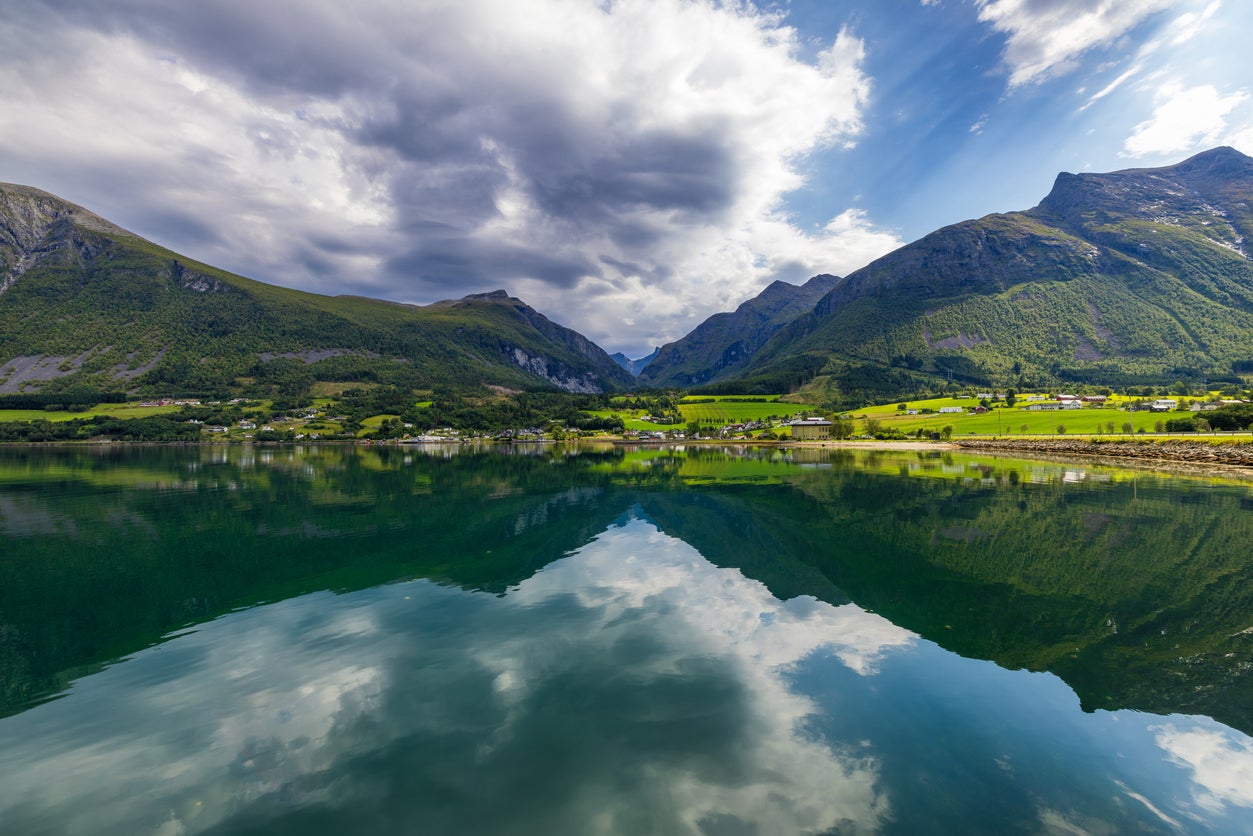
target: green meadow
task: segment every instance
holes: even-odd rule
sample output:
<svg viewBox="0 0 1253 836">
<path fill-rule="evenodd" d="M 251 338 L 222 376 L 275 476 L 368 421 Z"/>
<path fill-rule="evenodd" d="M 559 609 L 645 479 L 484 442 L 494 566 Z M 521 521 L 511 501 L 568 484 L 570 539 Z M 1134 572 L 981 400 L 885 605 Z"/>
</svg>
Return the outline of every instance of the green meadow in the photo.
<svg viewBox="0 0 1253 836">
<path fill-rule="evenodd" d="M 102 404 L 80 412 L 20 409 L 0 409 L 0 422 L 60 421 L 65 421 L 102 416 L 121 419 L 130 418 L 141 418 L 176 412 L 183 407 L 177 406 L 140 406 L 136 404 Z"/>
<path fill-rule="evenodd" d="M 914 435 L 919 429 L 938 433 L 946 426 L 951 427 L 954 436 L 971 434 L 990 435 L 1121 434 L 1128 432 L 1124 425 L 1130 423 L 1130 433 L 1153 433 L 1158 423 L 1198 415 L 1189 410 L 1160 413 L 1144 411 L 1129 412 L 1118 408 L 1118 404 L 1129 402 L 1129 398 L 1114 396 L 1106 406 L 1067 410 L 1030 410 L 1025 407 L 1037 402 L 1021 399 L 1011 408 L 997 403 L 988 412 L 976 415 L 969 412 L 981 404 L 977 398 L 944 398 L 905 402 L 908 409 L 931 409 L 931 414 L 909 415 L 896 404 L 885 404 L 852 411 L 851 415 L 859 420 L 859 430 L 864 431 L 866 419 L 877 419 L 884 431 L 897 430 L 907 435 Z M 961 406 L 964 412 L 939 414 L 939 408 Z"/>
<path fill-rule="evenodd" d="M 686 422 L 712 423 L 721 425 L 751 421 L 765 420 L 772 417 L 787 418 L 813 408 L 802 404 L 784 403 L 764 398 L 760 400 L 729 400 L 724 397 L 717 398 L 712 402 L 691 402 L 698 399 L 685 399 L 678 404 L 680 413 Z"/>
</svg>

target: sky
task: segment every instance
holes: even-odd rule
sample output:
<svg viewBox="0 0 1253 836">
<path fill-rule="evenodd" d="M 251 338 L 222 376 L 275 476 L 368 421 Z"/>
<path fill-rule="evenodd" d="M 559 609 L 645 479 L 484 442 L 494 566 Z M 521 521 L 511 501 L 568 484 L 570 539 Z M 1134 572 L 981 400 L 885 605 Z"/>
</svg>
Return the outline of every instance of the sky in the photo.
<svg viewBox="0 0 1253 836">
<path fill-rule="evenodd" d="M 681 337 L 713 313 L 732 309 L 777 279 L 798 284 L 819 273 L 843 275 L 944 225 L 1039 203 L 1059 172 L 1108 171 L 1170 164 L 1220 144 L 1253 154 L 1253 76 L 1247 34 L 1253 30 L 1253 3 L 1235 0 L 689 0 L 202 0 L 8 0 L 0 6 L 0 181 L 44 188 L 183 255 L 262 281 L 324 294 L 355 294 L 421 305 L 501 288 L 606 348 L 636 357 Z"/>
</svg>

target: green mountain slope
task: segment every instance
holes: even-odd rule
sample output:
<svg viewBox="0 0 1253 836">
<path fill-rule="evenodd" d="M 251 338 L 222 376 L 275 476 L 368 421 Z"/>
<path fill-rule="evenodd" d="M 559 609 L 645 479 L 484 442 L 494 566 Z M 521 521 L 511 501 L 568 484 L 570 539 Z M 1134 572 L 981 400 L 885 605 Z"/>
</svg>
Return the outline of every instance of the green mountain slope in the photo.
<svg viewBox="0 0 1253 836">
<path fill-rule="evenodd" d="M 1253 233 L 1253 159 L 1229 148 L 1218 148 L 1168 168 L 1128 170 L 1106 174 L 1061 174 L 1049 196 L 1031 211 L 993 215 L 945 227 L 870 264 L 842 281 L 807 314 L 790 323 L 753 357 L 742 376 L 845 394 L 901 392 L 938 377 L 985 385 L 1042 385 L 1091 382 L 1111 385 L 1221 379 L 1253 369 L 1253 265 L 1245 244 Z"/>
<path fill-rule="evenodd" d="M 733 378 L 745 368 L 759 349 L 786 324 L 812 309 L 816 302 L 836 285 L 839 278 L 824 274 L 812 278 L 800 287 L 779 281 L 774 282 L 757 296 L 743 303 L 734 312 L 714 314 L 682 339 L 662 347 L 655 358 L 640 372 L 640 383 L 647 385 L 684 387 Z"/>
<path fill-rule="evenodd" d="M 85 384 L 107 389 L 136 388 L 142 391 L 221 391 L 239 378 L 385 380 L 419 387 L 493 385 L 591 392 L 629 387 L 633 379 L 589 340 L 556 324 L 503 291 L 422 307 L 355 297 L 328 297 L 267 285 L 186 259 L 49 194 L 26 187 L 0 184 L 0 391 L 25 391 Z"/>
</svg>

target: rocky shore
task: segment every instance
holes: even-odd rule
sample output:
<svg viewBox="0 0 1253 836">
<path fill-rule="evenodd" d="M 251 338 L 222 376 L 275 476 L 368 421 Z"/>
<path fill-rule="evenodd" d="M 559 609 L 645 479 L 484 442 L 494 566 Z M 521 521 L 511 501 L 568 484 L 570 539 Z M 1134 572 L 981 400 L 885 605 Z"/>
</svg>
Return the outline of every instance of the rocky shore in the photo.
<svg viewBox="0 0 1253 836">
<path fill-rule="evenodd" d="M 962 449 L 993 451 L 1017 451 L 1041 453 L 1051 455 L 1133 459 L 1156 461 L 1178 462 L 1196 466 L 1220 466 L 1253 468 L 1253 443 L 1230 442 L 1226 443 L 1172 439 L 1168 440 L 1101 440 L 1084 437 L 1071 439 L 1034 439 L 1022 438 L 1004 439 L 955 439 L 954 443 Z"/>
</svg>

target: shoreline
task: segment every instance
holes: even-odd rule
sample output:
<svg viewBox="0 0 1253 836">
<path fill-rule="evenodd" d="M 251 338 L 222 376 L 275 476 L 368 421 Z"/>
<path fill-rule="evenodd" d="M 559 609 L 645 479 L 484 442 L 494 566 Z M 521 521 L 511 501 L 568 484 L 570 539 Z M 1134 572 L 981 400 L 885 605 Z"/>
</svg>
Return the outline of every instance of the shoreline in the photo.
<svg viewBox="0 0 1253 836">
<path fill-rule="evenodd" d="M 820 441 L 788 441 L 780 442 L 780 446 L 791 448 L 814 449 L 826 448 L 831 449 L 864 449 L 905 451 L 952 450 L 958 449 L 958 443 L 950 441 L 923 441 L 889 440 L 880 441 L 868 440 L 824 440 Z"/>
<path fill-rule="evenodd" d="M 789 449 L 840 449 L 902 451 L 953 451 L 1022 453 L 1071 458 L 1106 459 L 1152 463 L 1233 468 L 1247 471 L 1253 468 L 1253 442 L 1216 442 L 1182 439 L 1109 440 L 1088 438 L 963 438 L 946 441 L 898 440 L 816 440 L 700 439 L 660 441 L 640 441 L 601 436 L 566 440 L 531 440 L 512 444 L 603 444 L 615 446 L 645 446 L 684 444 L 694 446 L 756 446 Z M 223 440 L 208 441 L 112 441 L 90 440 L 28 442 L 24 441 L 0 442 L 1 447 L 73 447 L 114 448 L 133 446 L 281 446 L 285 445 L 422 446 L 390 440 L 303 439 L 295 442 L 281 441 Z M 437 444 L 467 444 L 464 440 L 450 439 Z"/>
<path fill-rule="evenodd" d="M 1253 468 L 1253 443 L 1196 441 L 1178 439 L 1125 441 L 1082 439 L 972 439 L 968 438 L 953 442 L 954 446 L 963 450 L 995 452 L 1001 451 L 1034 453 L 1055 456 L 1127 460 L 1183 465 L 1247 469 Z"/>
</svg>

